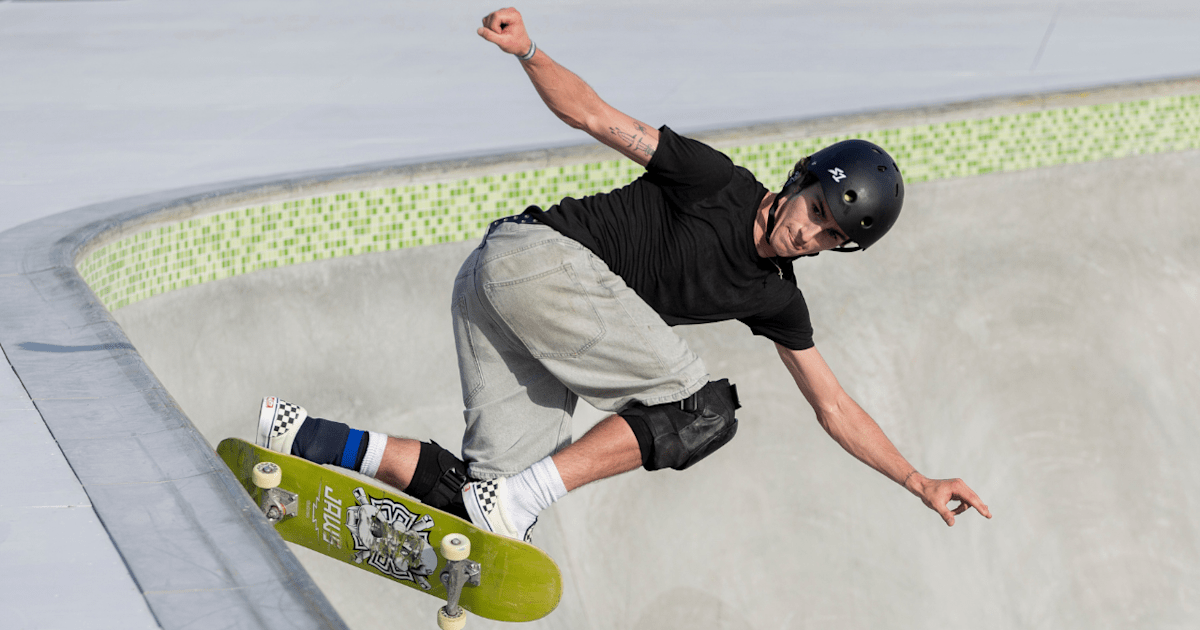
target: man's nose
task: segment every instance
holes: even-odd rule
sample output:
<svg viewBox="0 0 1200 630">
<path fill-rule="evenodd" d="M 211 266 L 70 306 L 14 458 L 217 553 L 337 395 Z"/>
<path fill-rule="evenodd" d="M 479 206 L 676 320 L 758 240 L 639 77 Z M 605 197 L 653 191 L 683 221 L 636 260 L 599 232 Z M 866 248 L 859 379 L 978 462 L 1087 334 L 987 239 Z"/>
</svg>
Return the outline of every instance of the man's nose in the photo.
<svg viewBox="0 0 1200 630">
<path fill-rule="evenodd" d="M 815 240 L 823 230 L 822 226 L 816 224 L 811 222 L 807 222 L 800 228 L 801 235 L 805 242 L 807 242 Z"/>
</svg>

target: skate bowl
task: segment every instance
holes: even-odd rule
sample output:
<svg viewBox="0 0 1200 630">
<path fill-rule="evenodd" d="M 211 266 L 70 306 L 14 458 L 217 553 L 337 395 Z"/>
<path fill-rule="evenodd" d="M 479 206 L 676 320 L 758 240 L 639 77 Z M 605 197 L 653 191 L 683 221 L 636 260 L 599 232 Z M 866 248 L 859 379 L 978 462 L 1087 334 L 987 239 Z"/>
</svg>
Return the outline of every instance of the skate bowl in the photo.
<svg viewBox="0 0 1200 630">
<path fill-rule="evenodd" d="M 564 601 L 538 628 L 924 628 L 953 618 L 983 628 L 1185 627 L 1200 616 L 1199 404 L 1200 350 L 1194 324 L 1200 305 L 1200 206 L 1193 183 L 1200 174 L 1200 81 L 1186 80 L 740 129 L 701 135 L 775 187 L 803 151 L 849 135 L 871 139 L 891 150 L 908 179 L 905 210 L 889 237 L 867 253 L 801 259 L 794 268 L 812 314 L 817 346 L 847 389 L 924 475 L 964 478 L 994 510 L 991 522 L 970 511 L 949 529 L 914 497 L 849 456 L 824 434 L 769 342 L 736 323 L 678 328 L 715 377 L 737 382 L 743 405 L 737 439 L 688 472 L 634 472 L 578 489 L 544 514 L 533 536 L 564 571 Z M 94 295 L 74 331 L 91 329 L 111 361 L 149 366 L 155 395 L 126 394 L 131 413 L 176 414 L 210 446 L 229 436 L 252 439 L 258 400 L 269 393 L 302 405 L 315 415 L 459 448 L 462 432 L 461 402 L 450 320 L 450 290 L 456 272 L 490 220 L 565 196 L 620 186 L 637 172 L 596 147 L 583 147 L 430 165 L 387 165 L 194 191 L 91 212 L 85 223 L 51 240 L 77 268 L 53 273 L 68 289 Z M 436 600 L 304 550 L 280 544 L 271 552 L 294 556 L 350 628 L 431 624 Z M 13 367 L 75 355 L 44 352 L 58 337 L 25 338 L 5 340 Z M 153 521 L 105 521 L 117 542 L 159 526 Z M 575 424 L 578 436 L 603 414 L 581 407 Z M 81 466 L 81 482 L 100 488 L 116 483 Z M 226 556 L 224 570 L 236 573 L 245 561 Z M 147 479 L 173 473 L 147 467 Z M 475 628 L 501 626 L 474 618 Z"/>
</svg>

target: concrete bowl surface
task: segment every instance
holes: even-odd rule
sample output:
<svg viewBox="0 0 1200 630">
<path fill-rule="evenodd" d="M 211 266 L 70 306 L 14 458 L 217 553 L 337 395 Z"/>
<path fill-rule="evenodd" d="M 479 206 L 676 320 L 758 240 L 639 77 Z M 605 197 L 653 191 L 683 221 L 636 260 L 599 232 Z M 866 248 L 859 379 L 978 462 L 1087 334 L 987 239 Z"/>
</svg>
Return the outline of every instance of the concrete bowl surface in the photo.
<svg viewBox="0 0 1200 630">
<path fill-rule="evenodd" d="M 737 382 L 744 406 L 737 439 L 686 473 L 637 471 L 579 489 L 544 514 L 534 539 L 559 562 L 567 585 L 560 608 L 531 628 L 920 628 L 944 618 L 983 628 L 1186 627 L 1200 615 L 1200 464 L 1197 460 L 1200 374 L 1195 318 L 1200 309 L 1200 204 L 1190 183 L 1200 169 L 1200 152 L 1188 151 L 910 185 L 904 214 L 888 239 L 867 253 L 802 259 L 795 268 L 813 315 L 817 345 L 843 384 L 922 472 L 932 477 L 962 477 L 991 505 L 993 521 L 968 512 L 951 529 L 907 492 L 860 464 L 825 436 L 768 342 L 736 323 L 679 328 L 714 376 Z M 466 242 L 301 264 L 175 291 L 117 310 L 113 315 L 152 369 L 212 445 L 230 435 L 251 439 L 258 399 L 270 393 L 302 405 L 315 415 L 459 448 L 463 421 L 449 310 L 451 283 L 473 242 Z M 435 600 L 302 549 L 293 549 L 351 628 L 431 624 Z M 601 416 L 583 408 L 577 415 L 577 436 Z M 476 619 L 475 628 L 500 626 Z"/>
</svg>

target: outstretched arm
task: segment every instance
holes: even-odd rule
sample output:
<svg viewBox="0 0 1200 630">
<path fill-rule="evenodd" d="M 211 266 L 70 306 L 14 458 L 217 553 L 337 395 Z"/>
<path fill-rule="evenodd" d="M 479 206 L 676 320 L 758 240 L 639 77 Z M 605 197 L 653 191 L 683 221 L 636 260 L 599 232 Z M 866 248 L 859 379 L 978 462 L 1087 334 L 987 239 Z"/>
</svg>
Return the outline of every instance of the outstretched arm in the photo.
<svg viewBox="0 0 1200 630">
<path fill-rule="evenodd" d="M 660 135 L 656 129 L 626 115 L 607 104 L 579 77 L 554 61 L 542 49 L 537 49 L 532 58 L 520 62 L 541 98 L 552 112 L 571 127 L 583 130 L 600 142 L 611 147 L 643 166 L 647 165 L 657 146 Z M 525 29 L 520 13 L 514 8 L 505 8 L 489 14 L 477 32 L 482 37 L 495 44 L 504 52 L 515 55 L 524 55 L 532 48 L 532 42 Z"/>
<path fill-rule="evenodd" d="M 910 491 L 941 516 L 948 526 L 953 526 L 956 516 L 973 507 L 981 514 L 990 519 L 992 514 L 979 497 L 960 479 L 937 480 L 924 477 L 903 457 L 875 422 L 843 389 L 815 347 L 797 352 L 776 343 L 778 352 L 801 391 L 816 413 L 818 421 L 830 436 L 849 453 Z M 960 501 L 959 505 L 952 509 L 946 506 L 952 501 Z"/>
</svg>

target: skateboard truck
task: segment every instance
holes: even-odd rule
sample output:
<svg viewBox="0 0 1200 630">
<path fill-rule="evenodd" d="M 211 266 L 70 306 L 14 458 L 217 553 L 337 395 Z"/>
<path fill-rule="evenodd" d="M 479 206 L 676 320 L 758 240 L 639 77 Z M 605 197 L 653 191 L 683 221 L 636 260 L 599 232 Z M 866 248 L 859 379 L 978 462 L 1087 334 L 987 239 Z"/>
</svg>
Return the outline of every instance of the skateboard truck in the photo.
<svg viewBox="0 0 1200 630">
<path fill-rule="evenodd" d="M 273 525 L 296 515 L 298 508 L 298 495 L 277 487 L 282 479 L 282 471 L 279 465 L 272 462 L 260 462 L 254 466 L 252 473 L 252 483 L 261 490 L 260 497 L 260 508 L 268 520 Z"/>
<path fill-rule="evenodd" d="M 470 551 L 470 541 L 465 535 L 456 533 L 445 536 L 441 542 L 442 555 L 447 559 L 446 565 L 440 574 L 441 580 L 447 591 L 447 605 L 438 609 L 438 625 L 441 630 L 458 630 L 465 626 L 466 612 L 457 605 L 464 586 L 479 586 L 481 582 L 481 567 L 479 563 L 468 559 Z"/>
</svg>

